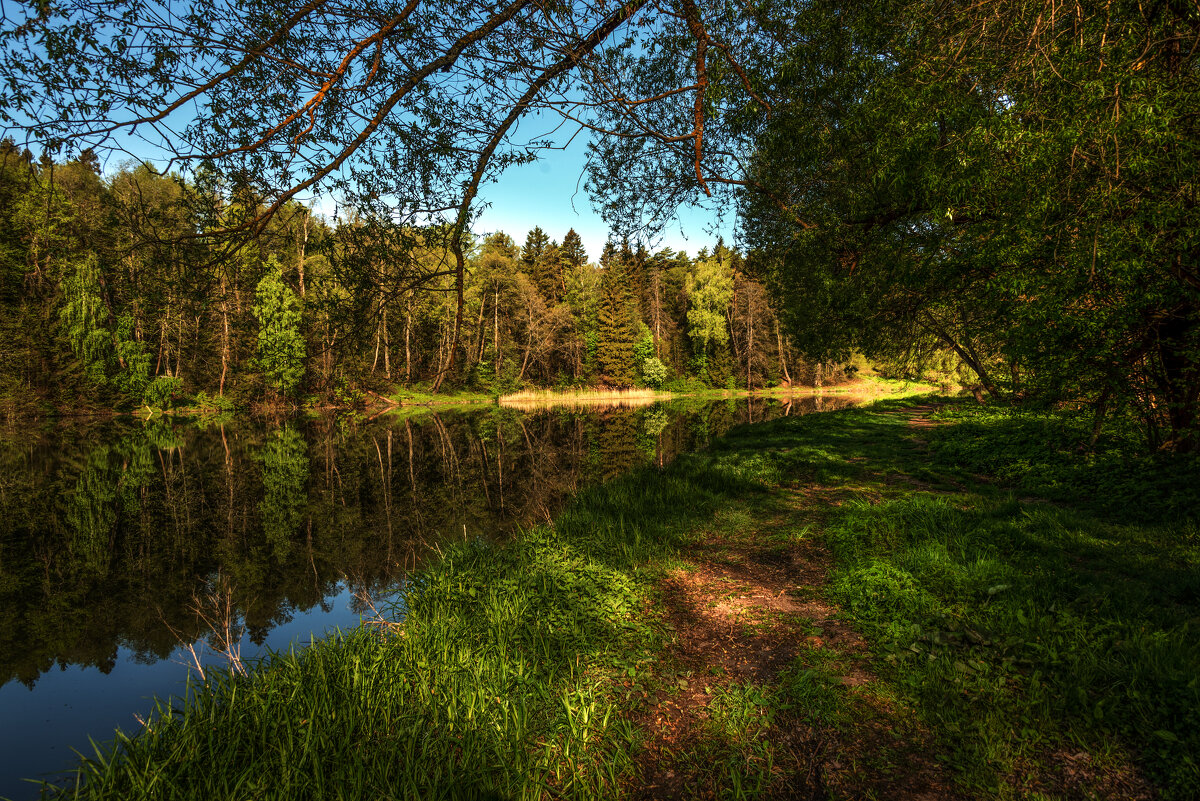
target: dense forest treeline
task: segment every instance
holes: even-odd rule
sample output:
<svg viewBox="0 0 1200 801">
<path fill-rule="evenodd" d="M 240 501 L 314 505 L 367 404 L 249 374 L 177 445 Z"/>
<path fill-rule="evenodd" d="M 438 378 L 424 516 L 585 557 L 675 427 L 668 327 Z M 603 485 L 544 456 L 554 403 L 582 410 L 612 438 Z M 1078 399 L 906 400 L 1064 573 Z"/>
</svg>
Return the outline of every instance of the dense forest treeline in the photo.
<svg viewBox="0 0 1200 801">
<path fill-rule="evenodd" d="M 0 155 L 0 238 L 3 242 L 0 380 L 9 408 L 167 407 L 179 403 L 246 405 L 265 401 L 353 403 L 371 392 L 449 377 L 442 386 L 497 393 L 528 386 L 763 386 L 787 383 L 818 385 L 843 378 L 843 366 L 802 360 L 791 345 L 765 287 L 749 275 L 741 255 L 720 243 L 696 256 L 611 241 L 593 263 L 573 229 L 556 242 L 536 226 L 521 245 L 502 232 L 471 243 L 458 354 L 449 359 L 457 304 L 443 229 L 402 228 L 356 215 L 330 222 L 298 204 L 290 204 L 235 249 L 202 236 L 209 229 L 231 226 L 259 210 L 202 173 L 194 182 L 159 174 L 142 164 L 104 175 L 90 155 L 64 163 L 38 162 L 8 142 Z"/>
<path fill-rule="evenodd" d="M 392 26 L 377 27 L 395 11 L 371 0 L 288 15 L 277 1 L 201 0 L 186 5 L 189 24 L 166 33 L 143 4 L 35 3 L 5 23 L 0 73 L 12 90 L 0 96 L 3 130 L 68 163 L 33 163 L 10 145 L 4 163 L 9 222 L 22 236 L 6 238 L 5 325 L 24 330 L 4 356 L 10 396 L 110 402 L 196 393 L 247 400 L 272 393 L 344 399 L 399 379 L 498 391 L 521 384 L 648 383 L 690 378 L 717 385 L 815 380 L 815 364 L 841 363 L 859 352 L 872 360 L 965 364 L 980 397 L 1092 408 L 1095 443 L 1107 418 L 1136 417 L 1151 448 L 1200 451 L 1200 75 L 1200 10 L 1195 3 L 1080 2 L 1068 8 L 1043 0 L 960 5 L 897 0 L 809 0 L 755 8 L 676 2 L 529 4 L 414 2 Z M 691 258 L 618 245 L 589 260 L 565 234 L 556 247 L 536 228 L 521 247 L 506 239 L 471 241 L 482 187 L 555 143 L 514 138 L 514 125 L 537 115 L 590 132 L 586 185 L 593 203 L 621 235 L 661 229 L 680 206 L 736 203 L 744 262 L 721 245 Z M 146 156 L 179 167 L 186 184 L 131 169 L 100 179 L 88 147 L 110 158 L 124 152 L 112 136 L 164 118 L 187 102 L 195 116 L 146 138 Z M 323 225 L 295 199 L 325 191 L 359 214 Z M 230 68 L 211 75 L 200 54 Z"/>
</svg>

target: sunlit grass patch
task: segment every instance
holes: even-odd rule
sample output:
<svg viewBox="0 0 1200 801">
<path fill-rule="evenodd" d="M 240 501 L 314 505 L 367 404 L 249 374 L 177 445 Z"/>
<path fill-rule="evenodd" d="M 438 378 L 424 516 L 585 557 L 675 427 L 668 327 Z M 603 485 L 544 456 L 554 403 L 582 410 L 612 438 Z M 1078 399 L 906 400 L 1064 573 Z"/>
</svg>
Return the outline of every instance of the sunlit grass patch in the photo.
<svg viewBox="0 0 1200 801">
<path fill-rule="evenodd" d="M 717 797 L 735 799 L 761 797 L 775 779 L 775 744 L 769 735 L 776 715 L 776 706 L 770 689 L 746 681 L 709 687 L 708 717 L 700 734 L 700 740 L 691 757 L 702 775 L 707 777 Z"/>
</svg>

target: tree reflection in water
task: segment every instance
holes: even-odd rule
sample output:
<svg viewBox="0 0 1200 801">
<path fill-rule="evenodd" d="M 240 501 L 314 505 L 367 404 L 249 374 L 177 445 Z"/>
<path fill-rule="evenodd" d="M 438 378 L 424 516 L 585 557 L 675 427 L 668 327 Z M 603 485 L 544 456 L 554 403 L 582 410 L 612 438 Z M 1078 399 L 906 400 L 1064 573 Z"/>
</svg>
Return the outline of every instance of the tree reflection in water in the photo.
<svg viewBox="0 0 1200 801">
<path fill-rule="evenodd" d="M 114 421 L 34 435 L 14 433 L 0 442 L 0 683 L 18 680 L 30 687 L 55 664 L 112 669 L 121 646 L 146 663 L 166 658 L 181 643 L 194 643 L 211 634 L 213 616 L 196 605 L 219 577 L 224 617 L 238 622 L 256 645 L 295 615 L 324 607 L 344 587 L 373 604 L 421 561 L 436 541 L 446 537 L 504 538 L 519 526 L 546 521 L 577 489 L 645 464 L 664 465 L 682 451 L 701 447 L 736 423 L 815 410 L 817 400 L 674 402 L 637 408 L 519 410 L 499 407 L 380 418 L 369 422 L 327 418 L 276 425 L 247 421 L 205 427 L 189 422 Z"/>
</svg>

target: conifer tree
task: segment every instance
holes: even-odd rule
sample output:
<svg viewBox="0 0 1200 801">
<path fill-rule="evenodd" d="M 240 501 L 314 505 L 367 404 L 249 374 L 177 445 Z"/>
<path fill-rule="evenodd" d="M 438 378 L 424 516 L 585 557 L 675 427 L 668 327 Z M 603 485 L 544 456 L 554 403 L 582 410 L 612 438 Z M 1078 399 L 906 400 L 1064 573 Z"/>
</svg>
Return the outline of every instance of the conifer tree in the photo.
<svg viewBox="0 0 1200 801">
<path fill-rule="evenodd" d="M 524 271 L 532 277 L 537 264 L 541 262 L 550 239 L 540 226 L 536 226 L 528 232 L 526 240 L 521 252 L 521 259 Z"/>
<path fill-rule="evenodd" d="M 609 244 L 604 251 L 607 258 L 601 257 L 607 263 L 601 277 L 599 315 L 599 340 L 598 361 L 601 374 L 608 382 L 620 386 L 631 386 L 636 382 L 637 374 L 634 351 L 637 329 L 633 297 L 629 285 L 627 273 L 619 258 L 611 257 L 614 251 Z"/>
<path fill-rule="evenodd" d="M 541 269 L 537 273 L 537 280 L 540 291 L 547 301 L 554 305 L 560 302 L 565 292 L 565 267 L 563 263 L 560 246 L 552 240 L 543 253 Z"/>
<path fill-rule="evenodd" d="M 564 237 L 560 249 L 560 255 L 564 265 L 567 269 L 580 267 L 587 263 L 587 255 L 579 235 L 572 227 Z"/>
</svg>

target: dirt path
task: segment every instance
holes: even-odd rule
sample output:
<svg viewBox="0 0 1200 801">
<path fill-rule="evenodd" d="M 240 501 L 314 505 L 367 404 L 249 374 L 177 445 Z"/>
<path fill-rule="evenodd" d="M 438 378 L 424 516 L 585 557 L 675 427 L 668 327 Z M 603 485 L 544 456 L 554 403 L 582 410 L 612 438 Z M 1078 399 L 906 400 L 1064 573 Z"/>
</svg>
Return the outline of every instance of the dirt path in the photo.
<svg viewBox="0 0 1200 801">
<path fill-rule="evenodd" d="M 953 477 L 937 476 L 937 487 L 881 460 L 877 465 L 858 454 L 844 459 L 864 469 L 839 489 L 817 483 L 775 489 L 767 497 L 726 508 L 682 553 L 682 564 L 661 581 L 662 612 L 675 637 L 634 721 L 643 736 L 638 793 L 643 798 L 887 799 L 891 801 L 931 801 L 964 797 L 947 768 L 950 755 L 940 750 L 912 712 L 873 674 L 866 642 L 829 598 L 832 559 L 821 535 L 823 520 L 850 496 L 876 504 L 890 488 L 938 494 L 969 491 Z M 1118 754 L 1094 755 L 1072 748 L 1042 751 L 1005 777 L 1005 784 L 1030 797 L 1149 799 L 1154 792 L 1134 766 Z M 936 403 L 892 411 L 907 425 L 902 439 L 919 454 L 926 450 Z"/>
<path fill-rule="evenodd" d="M 696 798 L 738 796 L 737 789 L 753 790 L 762 797 L 806 799 L 841 798 L 934 799 L 955 798 L 949 779 L 913 718 L 877 692 L 863 639 L 824 598 L 831 557 L 813 538 L 813 510 L 840 502 L 833 492 L 816 487 L 778 492 L 769 504 L 724 513 L 683 555 L 687 563 L 664 579 L 662 589 L 666 618 L 677 635 L 667 660 L 674 674 L 643 708 L 638 722 L 647 739 L 641 762 L 643 798 Z"/>
</svg>

